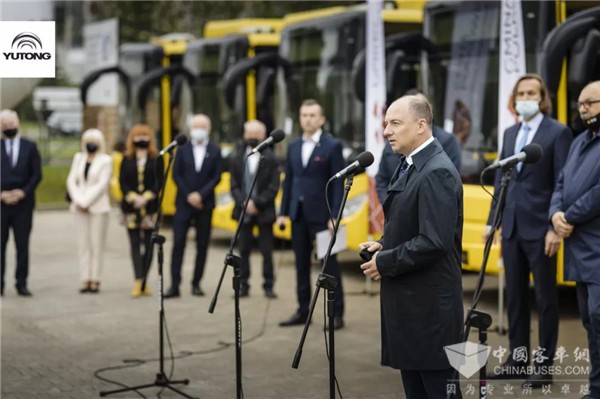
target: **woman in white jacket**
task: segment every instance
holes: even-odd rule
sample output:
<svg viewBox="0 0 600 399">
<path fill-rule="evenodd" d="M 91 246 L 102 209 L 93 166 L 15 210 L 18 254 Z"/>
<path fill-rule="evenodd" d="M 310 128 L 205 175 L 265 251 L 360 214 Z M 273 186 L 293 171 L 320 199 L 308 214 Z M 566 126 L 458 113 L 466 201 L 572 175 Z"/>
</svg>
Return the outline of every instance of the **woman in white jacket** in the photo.
<svg viewBox="0 0 600 399">
<path fill-rule="evenodd" d="M 100 280 L 110 204 L 108 192 L 109 184 L 112 172 L 112 158 L 105 153 L 105 142 L 103 133 L 97 129 L 88 129 L 82 134 L 81 152 L 76 153 L 67 179 L 67 188 L 71 201 L 70 210 L 74 213 L 80 228 L 79 237 L 80 274 L 82 283 L 81 293 L 90 292 L 96 294 L 99 290 Z"/>
</svg>

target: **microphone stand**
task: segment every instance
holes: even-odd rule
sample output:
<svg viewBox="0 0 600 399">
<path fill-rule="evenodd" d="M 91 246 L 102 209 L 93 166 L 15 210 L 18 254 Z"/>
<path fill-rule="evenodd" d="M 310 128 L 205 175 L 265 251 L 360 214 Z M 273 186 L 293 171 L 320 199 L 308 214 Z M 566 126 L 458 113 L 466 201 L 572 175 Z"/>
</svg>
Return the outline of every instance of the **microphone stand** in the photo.
<svg viewBox="0 0 600 399">
<path fill-rule="evenodd" d="M 329 354 L 328 358 L 329 364 L 329 381 L 330 399 L 335 399 L 335 344 L 334 311 L 335 289 L 338 283 L 335 277 L 324 273 L 325 269 L 333 247 L 341 220 L 346 201 L 353 183 L 354 174 L 350 174 L 347 178 L 341 205 L 336 219 L 334 225 L 334 230 L 324 257 L 322 269 L 317 278 L 316 289 L 311 300 L 308 316 L 306 320 L 302 334 L 292 365 L 293 369 L 298 369 L 304 344 L 308 331 L 321 287 L 327 291 L 327 310 L 329 343 Z"/>
<path fill-rule="evenodd" d="M 461 342 L 465 342 L 468 338 L 471 326 L 479 329 L 479 334 L 480 344 L 485 345 L 487 337 L 487 330 L 491 324 L 492 320 L 490 314 L 475 310 L 482 291 L 485 277 L 485 272 L 491 248 L 495 234 L 500 226 L 506 202 L 507 190 L 509 184 L 512 176 L 513 165 L 503 170 L 497 204 L 491 228 L 485 244 L 483 258 L 471 307 L 467 313 L 463 335 Z M 480 370 L 480 398 L 483 399 L 487 397 L 487 383 L 484 364 L 482 373 Z M 453 380 L 458 381 L 457 370 L 455 370 Z M 486 172 L 485 168 L 482 175 Z M 451 397 L 449 393 L 448 398 Z"/>
<path fill-rule="evenodd" d="M 214 295 L 209 308 L 209 313 L 213 314 L 216 305 L 223 280 L 228 266 L 233 267 L 234 274 L 232 279 L 234 294 L 234 313 L 235 335 L 236 361 L 236 398 L 241 399 L 243 395 L 242 386 L 242 345 L 241 316 L 239 302 L 241 257 L 233 254 L 233 251 L 238 240 L 242 224 L 247 211 L 247 206 L 257 181 L 261 166 L 264 160 L 264 156 L 260 152 L 260 159 L 249 191 L 246 197 L 236 229 L 235 233 L 230 242 L 229 248 L 224 260 L 223 269 Z M 246 163 L 248 156 L 244 158 L 244 165 L 243 169 L 245 173 Z"/>
<path fill-rule="evenodd" d="M 164 236 L 159 234 L 160 224 L 162 213 L 162 204 L 165 192 L 165 184 L 174 158 L 169 151 L 169 160 L 165 174 L 161 185 L 157 215 L 157 219 L 152 234 L 152 243 L 158 246 L 158 273 L 159 317 L 159 373 L 157 373 L 155 381 L 151 383 L 108 391 L 100 391 L 100 397 L 114 394 L 152 387 L 156 387 L 167 388 L 186 398 L 194 399 L 195 398 L 173 387 L 172 384 L 189 384 L 189 379 L 179 380 L 169 380 L 165 372 L 164 365 L 164 323 L 165 319 L 163 289 L 163 245 L 167 239 Z M 147 256 L 147 263 L 149 263 L 151 257 Z M 145 270 L 148 270 L 150 264 L 147 264 Z"/>
</svg>

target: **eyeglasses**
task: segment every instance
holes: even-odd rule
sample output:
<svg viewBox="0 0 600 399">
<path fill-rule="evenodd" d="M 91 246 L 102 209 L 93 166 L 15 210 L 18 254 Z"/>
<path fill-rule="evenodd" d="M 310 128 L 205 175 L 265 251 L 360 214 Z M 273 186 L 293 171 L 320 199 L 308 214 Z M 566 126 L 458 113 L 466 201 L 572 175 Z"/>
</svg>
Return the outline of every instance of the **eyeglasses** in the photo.
<svg viewBox="0 0 600 399">
<path fill-rule="evenodd" d="M 577 103 L 578 107 L 578 108 L 585 107 L 583 108 L 588 109 L 590 108 L 592 104 L 600 103 L 600 100 L 585 100 L 587 101 L 579 102 Z"/>
</svg>

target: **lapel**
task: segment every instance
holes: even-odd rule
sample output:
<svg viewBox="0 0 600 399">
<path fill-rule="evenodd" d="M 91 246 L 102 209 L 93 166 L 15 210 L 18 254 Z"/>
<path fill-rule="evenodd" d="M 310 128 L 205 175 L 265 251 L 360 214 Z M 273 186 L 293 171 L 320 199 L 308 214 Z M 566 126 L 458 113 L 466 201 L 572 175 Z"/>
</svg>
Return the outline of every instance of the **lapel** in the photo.
<svg viewBox="0 0 600 399">
<path fill-rule="evenodd" d="M 2 138 L 1 143 L 1 152 L 0 157 L 1 155 L 2 164 L 6 164 L 8 166 L 10 166 L 9 163 L 7 152 L 6 144 L 6 140 Z M 3 169 L 5 166 L 3 165 Z"/>
<path fill-rule="evenodd" d="M 300 138 L 295 142 L 294 142 L 290 149 L 290 154 L 292 166 L 294 171 L 301 171 L 298 173 L 302 173 L 304 169 L 302 162 L 302 139 Z"/>
</svg>

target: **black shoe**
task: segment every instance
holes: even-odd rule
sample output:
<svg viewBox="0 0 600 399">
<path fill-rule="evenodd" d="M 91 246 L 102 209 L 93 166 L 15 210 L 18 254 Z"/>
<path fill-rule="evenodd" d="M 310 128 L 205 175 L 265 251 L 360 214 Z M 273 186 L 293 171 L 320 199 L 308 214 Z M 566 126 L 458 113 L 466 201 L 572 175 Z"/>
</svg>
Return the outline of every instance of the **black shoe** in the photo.
<svg viewBox="0 0 600 399">
<path fill-rule="evenodd" d="M 549 385 L 553 383 L 553 378 L 551 374 L 540 374 L 536 373 L 529 376 L 525 381 L 522 386 L 524 388 L 529 387 L 534 388 L 541 388 L 545 386 Z"/>
<path fill-rule="evenodd" d="M 19 296 L 27 297 L 31 297 L 32 295 L 32 293 L 25 287 L 16 287 L 17 292 Z"/>
<path fill-rule="evenodd" d="M 335 315 L 333 323 L 334 329 L 335 330 L 339 330 L 343 328 L 345 326 L 343 318 L 336 316 Z M 327 332 L 328 328 L 328 325 L 326 324 L 324 328 Z"/>
<path fill-rule="evenodd" d="M 265 289 L 265 294 L 264 294 L 266 298 L 272 299 L 276 299 L 277 297 L 277 296 L 273 291 L 272 289 Z"/>
<path fill-rule="evenodd" d="M 197 296 L 204 296 L 205 294 L 203 290 L 198 286 L 193 286 L 191 291 L 192 295 Z M 177 296 L 179 296 L 178 294 Z"/>
<path fill-rule="evenodd" d="M 526 371 L 528 364 L 523 362 L 516 362 L 510 359 L 503 363 L 500 367 L 500 373 L 491 372 L 486 375 L 487 380 L 524 379 L 528 379 L 528 374 L 526 374 Z"/>
<path fill-rule="evenodd" d="M 308 315 L 297 312 L 288 319 L 279 323 L 279 326 L 283 327 L 300 325 L 304 325 L 306 322 Z"/>
<path fill-rule="evenodd" d="M 171 298 L 175 298 L 180 297 L 180 293 L 178 288 L 172 287 L 163 295 L 163 298 L 167 299 Z"/>
</svg>

